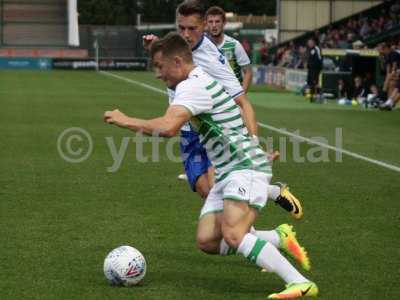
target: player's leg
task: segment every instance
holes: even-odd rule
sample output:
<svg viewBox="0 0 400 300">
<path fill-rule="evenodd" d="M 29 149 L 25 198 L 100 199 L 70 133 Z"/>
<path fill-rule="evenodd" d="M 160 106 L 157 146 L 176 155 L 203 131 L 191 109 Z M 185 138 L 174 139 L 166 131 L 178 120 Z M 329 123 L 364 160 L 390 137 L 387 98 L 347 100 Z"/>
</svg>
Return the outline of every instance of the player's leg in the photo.
<svg viewBox="0 0 400 300">
<path fill-rule="evenodd" d="M 198 171 L 195 171 L 195 175 L 197 174 L 201 174 L 194 180 L 195 182 L 195 188 L 194 190 L 199 194 L 202 199 L 206 199 L 210 191 L 214 184 L 214 173 L 215 169 L 211 165 L 211 163 L 208 158 L 206 154 L 205 150 L 202 151 L 204 151 L 201 156 L 203 160 L 198 169 Z"/>
<path fill-rule="evenodd" d="M 221 188 L 217 185 L 212 188 L 201 210 L 197 231 L 196 242 L 197 240 L 197 247 L 204 252 L 208 254 L 216 254 L 227 255 L 229 250 L 227 244 L 221 242 L 222 238 L 221 225 L 222 214 L 223 208 L 223 202 L 221 196 Z"/>
<path fill-rule="evenodd" d="M 201 174 L 203 175 L 200 175 L 195 179 L 190 182 L 196 182 L 194 184 L 194 191 L 197 192 L 202 199 L 206 199 L 209 193 L 210 189 L 208 175 L 207 170 L 206 173 Z M 193 183 L 190 185 L 192 186 Z"/>
<path fill-rule="evenodd" d="M 302 218 L 303 214 L 303 210 L 299 199 L 294 196 L 289 190 L 288 184 L 277 183 L 269 186 L 268 191 L 268 199 L 274 201 L 275 204 L 281 207 L 291 214 L 293 218 L 298 219 Z M 267 152 L 267 157 L 268 161 L 272 162 L 280 157 L 279 151 L 275 151 L 273 152 Z"/>
<path fill-rule="evenodd" d="M 246 201 L 239 201 L 226 198 L 224 201 L 224 210 L 223 214 L 221 227 L 222 233 L 224 239 L 230 247 L 237 249 L 245 235 L 249 232 L 251 227 L 255 220 L 255 219 L 250 212 L 251 209 Z"/>
<path fill-rule="evenodd" d="M 215 254 L 219 253 L 223 255 L 232 254 L 234 253 L 223 239 L 221 243 L 222 235 L 221 227 L 222 223 L 221 220 L 222 216 L 223 206 L 219 199 L 222 196 L 219 194 L 221 189 L 218 185 L 208 196 L 203 206 L 197 230 L 197 245 L 199 249 L 208 254 Z M 257 231 L 252 227 L 250 230 L 253 234 L 260 235 L 261 239 L 272 242 L 277 248 L 280 244 L 281 240 L 276 230 L 266 231 Z M 201 176 L 198 182 L 202 182 Z M 245 230 L 248 231 L 247 227 Z M 209 168 L 213 170 L 213 168 Z"/>
<path fill-rule="evenodd" d="M 396 92 L 393 98 L 393 108 L 397 107 L 396 106 L 400 101 L 400 80 L 397 89 L 396 87 Z"/>
<path fill-rule="evenodd" d="M 396 75 L 394 72 L 389 75 L 389 81 L 388 88 L 387 92 L 389 96 L 390 95 L 394 92 L 393 91 L 396 87 Z"/>
<path fill-rule="evenodd" d="M 322 87 L 320 85 L 320 80 L 321 70 L 317 70 L 315 76 L 315 92 L 319 100 L 320 98 L 321 100 L 322 92 Z"/>
<path fill-rule="evenodd" d="M 204 252 L 210 254 L 216 254 L 227 255 L 234 254 L 236 251 L 225 242 L 222 238 L 221 223 L 222 225 L 222 214 L 219 207 L 211 207 L 208 213 L 203 214 L 199 221 L 196 240 L 197 240 L 197 247 Z M 304 269 L 309 270 L 310 266 L 309 260 L 306 251 L 301 247 L 296 238 L 296 235 L 291 226 L 286 224 L 282 224 L 273 230 L 257 230 L 253 227 L 250 228 L 249 232 L 255 235 L 262 240 L 269 242 L 295 259 L 301 264 Z M 247 218 L 251 218 L 249 222 L 255 218 L 255 210 L 250 210 Z"/>
<path fill-rule="evenodd" d="M 286 224 L 281 224 L 273 230 L 258 230 L 253 227 L 250 228 L 250 232 L 259 238 L 272 244 L 277 248 L 281 250 L 291 257 L 295 259 L 305 270 L 310 270 L 310 261 L 307 252 L 304 247 L 301 246 L 296 237 L 296 233 L 293 229 L 293 226 Z"/>
<path fill-rule="evenodd" d="M 318 292 L 315 285 L 297 271 L 280 253 L 274 245 L 263 240 L 251 233 L 249 231 L 258 214 L 254 207 L 262 208 L 266 202 L 265 195 L 267 191 L 267 175 L 256 172 L 252 172 L 252 176 L 238 176 L 234 179 L 230 181 L 224 189 L 225 198 L 224 203 L 224 208 L 222 220 L 222 231 L 223 237 L 227 244 L 241 254 L 259 266 L 277 274 L 287 283 L 290 284 L 297 297 L 302 296 L 300 288 L 306 285 L 310 288 L 304 295 L 314 295 Z M 248 203 L 245 198 L 249 199 Z"/>
<path fill-rule="evenodd" d="M 197 136 L 190 134 L 185 137 L 185 141 L 181 145 L 181 152 L 186 158 L 184 161 L 185 170 L 189 185 L 190 185 L 192 190 L 198 193 L 202 199 L 206 199 L 209 192 L 214 183 L 214 168 L 212 167 L 205 150 L 199 142 Z M 290 192 L 287 185 L 278 184 L 272 186 L 268 191 L 268 198 L 274 201 L 278 205 L 290 213 L 294 218 L 299 219 L 303 216 L 303 210 L 299 200 Z"/>
<path fill-rule="evenodd" d="M 309 69 L 307 75 L 307 83 L 309 87 L 309 92 L 310 102 L 312 102 L 314 101 L 315 89 L 315 70 Z"/>
<path fill-rule="evenodd" d="M 268 186 L 268 199 L 274 201 L 275 204 L 278 205 L 291 214 L 293 218 L 297 219 L 301 219 L 303 215 L 303 209 L 301 203 L 298 198 L 291 193 L 287 184 L 279 183 Z"/>
<path fill-rule="evenodd" d="M 320 93 L 319 80 L 320 71 L 318 70 L 312 70 L 312 79 L 311 77 L 312 83 L 312 92 L 311 101 L 314 102 L 317 100 Z"/>
<path fill-rule="evenodd" d="M 208 174 L 208 184 L 210 189 L 214 186 L 215 180 L 215 168 L 212 166 L 210 166 L 208 169 L 207 176 Z M 209 164 L 211 165 L 211 163 Z"/>
<path fill-rule="evenodd" d="M 299 199 L 294 196 L 289 190 L 288 184 L 277 183 L 269 186 L 268 191 L 268 199 L 274 201 L 275 204 L 280 206 L 292 215 L 296 219 L 302 218 L 303 214 L 303 210 Z M 271 165 L 274 161 L 280 157 L 279 151 L 275 151 L 271 152 L 267 152 L 267 158 Z"/>
<path fill-rule="evenodd" d="M 222 236 L 221 227 L 221 218 L 222 212 L 217 212 L 215 213 L 210 213 L 206 214 L 200 218 L 197 230 L 197 234 L 196 239 L 198 249 L 208 254 L 220 254 L 220 248 Z"/>
<path fill-rule="evenodd" d="M 222 236 L 221 228 L 222 220 L 221 205 L 214 205 L 204 210 L 208 211 L 202 215 L 199 221 L 197 233 L 197 245 L 199 249 L 208 254 L 218 254 L 225 255 L 234 254 L 236 251 L 223 240 L 221 242 Z M 249 232 L 255 235 L 262 240 L 269 242 L 295 259 L 301 264 L 304 269 L 309 270 L 310 268 L 310 262 L 307 253 L 303 247 L 301 247 L 296 238 L 296 233 L 292 230 L 292 226 L 286 224 L 282 224 L 273 230 L 257 230 L 253 227 L 250 227 Z M 248 216 L 250 219 L 249 223 L 256 218 L 256 210 L 250 210 Z"/>
<path fill-rule="evenodd" d="M 292 290 L 280 292 L 279 297 L 289 293 L 297 298 L 303 295 L 313 296 L 318 293 L 316 285 L 299 273 L 272 243 L 266 242 L 251 233 L 246 233 L 246 229 L 250 227 L 254 222 L 256 218 L 250 217 L 258 215 L 254 211 L 255 209 L 248 206 L 246 202 L 241 202 L 224 199 L 224 208 L 222 230 L 224 239 L 231 248 L 237 249 L 237 253 L 244 255 L 250 261 L 265 269 L 269 272 L 275 273 L 283 279 L 289 286 Z M 252 209 L 253 213 L 249 213 Z M 272 297 L 277 294 L 273 294 Z"/>
<path fill-rule="evenodd" d="M 206 199 L 211 187 L 210 186 L 208 173 L 211 166 L 211 164 L 208 158 L 205 150 L 202 146 L 199 141 L 198 135 L 191 131 L 182 134 L 180 148 L 184 166 L 185 172 L 187 176 L 188 182 L 192 190 L 198 193 L 202 199 Z"/>
<path fill-rule="evenodd" d="M 271 243 L 276 247 L 280 249 L 298 261 L 304 269 L 309 270 L 310 268 L 310 262 L 306 251 L 299 243 L 296 238 L 296 234 L 293 230 L 291 225 L 283 224 L 272 230 L 257 230 L 253 227 L 250 228 L 250 232 L 263 240 Z M 291 213 L 294 218 L 298 219 L 302 217 L 303 213 L 302 207 L 299 200 L 290 192 L 287 185 L 280 183 L 272 185 L 268 185 L 267 190 L 268 200 L 271 199 L 287 211 Z M 267 183 L 269 184 L 271 177 L 267 176 Z"/>
<path fill-rule="evenodd" d="M 318 72 L 316 70 L 312 70 L 312 90 L 311 95 L 312 93 L 311 100 L 313 102 L 315 102 L 317 97 L 316 96 L 317 92 L 318 80 Z"/>
<path fill-rule="evenodd" d="M 392 90 L 391 94 L 389 94 L 389 97 L 380 107 L 381 110 L 392 110 L 396 105 L 398 101 L 399 103 L 400 95 L 399 91 L 400 89 L 400 79 L 396 84 L 394 88 Z"/>
<path fill-rule="evenodd" d="M 394 108 L 399 100 L 400 96 L 400 89 L 399 91 L 400 85 L 400 80 L 398 80 L 396 84 L 396 86 L 393 90 L 391 95 L 392 103 L 391 102 L 392 108 Z"/>
<path fill-rule="evenodd" d="M 307 88 L 305 94 L 306 98 L 311 101 L 312 95 L 312 75 L 311 70 L 308 70 L 307 75 L 306 84 L 307 82 Z"/>
</svg>

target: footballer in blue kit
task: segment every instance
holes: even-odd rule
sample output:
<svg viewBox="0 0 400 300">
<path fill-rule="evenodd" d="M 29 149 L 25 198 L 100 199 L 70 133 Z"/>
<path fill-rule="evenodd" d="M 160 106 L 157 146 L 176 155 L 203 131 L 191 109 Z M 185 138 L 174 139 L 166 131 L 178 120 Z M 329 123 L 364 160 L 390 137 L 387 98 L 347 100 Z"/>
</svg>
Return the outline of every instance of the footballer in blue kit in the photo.
<svg viewBox="0 0 400 300">
<path fill-rule="evenodd" d="M 196 183 L 200 176 L 207 173 L 209 169 L 212 165 L 203 146 L 200 143 L 198 134 L 192 130 L 187 131 L 182 129 L 181 134 L 180 149 L 186 175 L 187 175 L 188 182 L 192 190 L 196 192 Z"/>
</svg>

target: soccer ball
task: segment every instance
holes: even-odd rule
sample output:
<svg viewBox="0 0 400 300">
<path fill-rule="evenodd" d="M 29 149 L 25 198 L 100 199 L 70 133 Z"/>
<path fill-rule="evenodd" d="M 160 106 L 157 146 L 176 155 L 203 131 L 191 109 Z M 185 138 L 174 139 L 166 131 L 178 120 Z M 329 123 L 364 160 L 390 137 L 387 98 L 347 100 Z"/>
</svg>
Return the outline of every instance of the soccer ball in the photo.
<svg viewBox="0 0 400 300">
<path fill-rule="evenodd" d="M 110 284 L 115 285 L 131 286 L 136 285 L 143 279 L 146 273 L 146 262 L 144 256 L 136 249 L 130 246 L 120 246 L 109 253 L 105 259 L 104 264 L 104 273 L 106 277 Z"/>
</svg>

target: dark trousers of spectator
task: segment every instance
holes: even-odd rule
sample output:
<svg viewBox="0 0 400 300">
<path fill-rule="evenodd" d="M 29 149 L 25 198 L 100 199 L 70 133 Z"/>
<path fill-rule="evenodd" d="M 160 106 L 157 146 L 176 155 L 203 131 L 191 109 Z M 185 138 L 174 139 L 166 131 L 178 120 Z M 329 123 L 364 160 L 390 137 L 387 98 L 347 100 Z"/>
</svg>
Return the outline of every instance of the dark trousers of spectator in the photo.
<svg viewBox="0 0 400 300">
<path fill-rule="evenodd" d="M 321 71 L 321 69 L 308 69 L 307 78 L 307 84 L 309 88 L 311 97 L 311 101 L 313 101 L 315 93 L 316 93 L 318 88 L 319 78 Z"/>
</svg>

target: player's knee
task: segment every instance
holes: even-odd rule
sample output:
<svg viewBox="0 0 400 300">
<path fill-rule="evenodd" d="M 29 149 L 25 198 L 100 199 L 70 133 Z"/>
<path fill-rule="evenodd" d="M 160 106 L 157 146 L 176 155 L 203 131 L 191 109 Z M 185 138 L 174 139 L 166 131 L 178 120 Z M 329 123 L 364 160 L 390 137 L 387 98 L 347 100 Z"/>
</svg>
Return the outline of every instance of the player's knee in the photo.
<svg viewBox="0 0 400 300">
<path fill-rule="evenodd" d="M 203 252 L 207 253 L 208 254 L 213 254 L 218 253 L 218 243 L 214 242 L 216 241 L 211 241 L 210 239 L 200 236 L 198 236 L 197 239 L 197 248 Z"/>
<path fill-rule="evenodd" d="M 215 247 L 213 247 L 213 245 L 207 242 L 203 242 L 199 241 L 197 243 L 197 248 L 203 252 L 209 254 L 214 254 L 215 252 Z"/>
<path fill-rule="evenodd" d="M 197 192 L 202 199 L 206 199 L 208 195 L 209 191 L 208 189 L 196 189 Z"/>
<path fill-rule="evenodd" d="M 200 196 L 202 199 L 206 199 L 209 193 L 210 189 L 207 181 L 202 180 L 198 180 L 196 183 L 196 191 Z"/>
<path fill-rule="evenodd" d="M 228 229 L 223 229 L 223 237 L 227 244 L 231 247 L 235 249 L 237 249 L 239 246 L 243 238 L 243 234 L 239 233 L 238 231 L 234 230 L 231 228 L 226 228 Z"/>
</svg>

